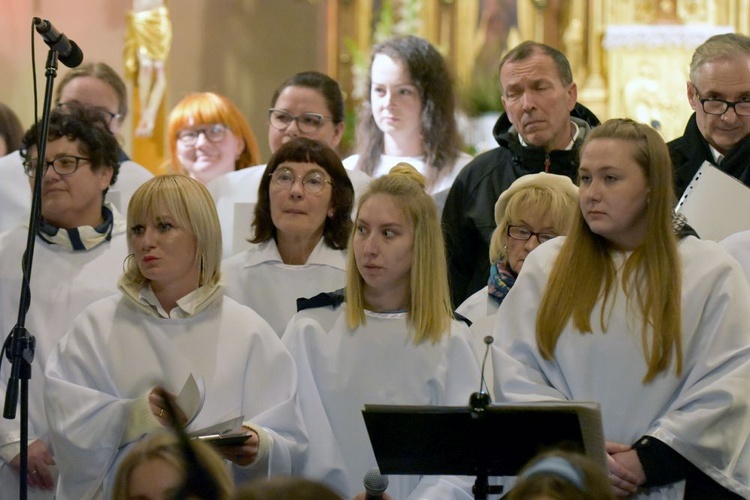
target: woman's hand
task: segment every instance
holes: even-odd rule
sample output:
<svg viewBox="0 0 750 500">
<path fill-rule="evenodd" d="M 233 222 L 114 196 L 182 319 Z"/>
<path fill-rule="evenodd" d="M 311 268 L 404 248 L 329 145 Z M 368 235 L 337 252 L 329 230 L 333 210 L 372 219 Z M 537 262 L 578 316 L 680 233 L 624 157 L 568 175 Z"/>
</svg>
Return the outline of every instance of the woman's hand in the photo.
<svg viewBox="0 0 750 500">
<path fill-rule="evenodd" d="M 636 492 L 641 485 L 645 483 L 646 477 L 635 450 L 629 445 L 612 442 L 606 442 L 607 459 L 609 472 L 609 478 L 616 495 L 621 496 L 628 496 Z"/>
<path fill-rule="evenodd" d="M 185 414 L 176 402 L 176 396 L 160 386 L 155 386 L 148 395 L 149 406 L 151 411 L 162 426 L 171 427 L 171 422 L 168 415 L 165 400 L 169 399 L 176 414 L 177 420 L 181 426 L 185 426 L 188 420 Z"/>
<path fill-rule="evenodd" d="M 52 490 L 54 486 L 54 481 L 49 466 L 55 465 L 54 459 L 49 453 L 44 443 L 39 440 L 34 440 L 28 445 L 27 468 L 27 482 L 30 487 L 37 488 L 44 490 Z M 20 453 L 11 460 L 10 465 L 16 473 L 20 473 Z"/>
<path fill-rule="evenodd" d="M 260 441 L 258 434 L 248 427 L 243 426 L 243 429 L 247 431 L 248 435 L 248 439 L 240 446 L 218 446 L 217 449 L 226 459 L 240 466 L 247 466 L 254 462 L 257 457 L 259 451 Z"/>
</svg>

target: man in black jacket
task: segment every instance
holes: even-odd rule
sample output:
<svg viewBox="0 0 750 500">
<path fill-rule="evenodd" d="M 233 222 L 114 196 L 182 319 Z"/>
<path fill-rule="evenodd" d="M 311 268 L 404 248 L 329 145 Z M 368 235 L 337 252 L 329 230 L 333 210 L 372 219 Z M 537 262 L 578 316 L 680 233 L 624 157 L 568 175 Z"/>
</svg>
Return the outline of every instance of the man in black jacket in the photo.
<svg viewBox="0 0 750 500">
<path fill-rule="evenodd" d="M 683 136 L 668 143 L 675 171 L 675 193 L 679 199 L 695 174 L 704 162 L 709 162 L 750 187 L 750 38 L 740 34 L 729 33 L 712 36 L 695 50 L 690 64 L 690 79 L 687 83 L 687 96 L 694 113 L 689 120 Z"/>
<path fill-rule="evenodd" d="M 466 298 L 486 285 L 489 277 L 489 242 L 495 227 L 494 206 L 499 196 L 518 178 L 524 175 L 544 171 L 567 176 L 575 181 L 578 167 L 578 149 L 590 127 L 598 125 L 599 121 L 589 110 L 577 103 L 577 90 L 567 58 L 558 50 L 540 43 L 527 41 L 514 48 L 504 56 L 499 65 L 501 93 L 505 111 L 494 127 L 493 134 L 500 147 L 479 155 L 460 172 L 450 191 L 444 208 L 442 220 L 446 238 L 451 292 L 454 306 L 460 305 Z"/>
</svg>

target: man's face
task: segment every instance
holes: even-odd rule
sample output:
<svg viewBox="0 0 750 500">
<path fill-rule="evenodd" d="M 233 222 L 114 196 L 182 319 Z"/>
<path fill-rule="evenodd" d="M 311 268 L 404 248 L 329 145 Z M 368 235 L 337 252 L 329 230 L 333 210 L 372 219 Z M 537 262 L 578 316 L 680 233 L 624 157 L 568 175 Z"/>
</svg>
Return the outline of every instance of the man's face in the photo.
<svg viewBox="0 0 750 500">
<path fill-rule="evenodd" d="M 548 151 L 565 149 L 571 140 L 570 112 L 575 105 L 577 97 L 577 89 L 575 84 L 563 85 L 557 68 L 552 58 L 545 54 L 539 52 L 524 60 L 504 63 L 500 75 L 500 79 L 503 90 L 502 100 L 509 120 L 528 144 L 543 148 Z"/>
<path fill-rule="evenodd" d="M 733 108 L 729 108 L 721 115 L 712 115 L 704 112 L 700 99 L 719 99 L 732 102 L 750 101 L 750 55 L 735 55 L 712 60 L 699 67 L 696 80 L 687 84 L 687 93 L 690 105 L 696 114 L 697 125 L 704 138 L 721 154 L 725 154 L 750 134 L 750 116 L 739 116 Z"/>
</svg>

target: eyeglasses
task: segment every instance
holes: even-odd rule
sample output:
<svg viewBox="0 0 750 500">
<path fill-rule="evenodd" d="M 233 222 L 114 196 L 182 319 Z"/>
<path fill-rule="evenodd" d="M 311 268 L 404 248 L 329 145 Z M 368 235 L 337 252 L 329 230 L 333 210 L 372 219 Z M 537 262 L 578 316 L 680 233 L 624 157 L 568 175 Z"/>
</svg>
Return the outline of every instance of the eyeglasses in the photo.
<svg viewBox="0 0 750 500">
<path fill-rule="evenodd" d="M 228 128 L 222 124 L 213 124 L 203 127 L 195 127 L 188 129 L 184 129 L 177 133 L 177 139 L 182 143 L 189 146 L 195 144 L 199 136 L 203 134 L 207 140 L 213 143 L 219 142 L 224 139 Z"/>
<path fill-rule="evenodd" d="M 75 101 L 71 102 L 61 102 L 56 105 L 60 109 L 70 111 L 70 108 L 77 107 L 84 107 L 93 110 L 101 115 L 102 118 L 107 125 L 110 125 L 113 120 L 118 119 L 123 115 L 119 113 L 113 113 L 106 109 L 101 107 L 86 106 L 80 103 Z"/>
<path fill-rule="evenodd" d="M 317 171 L 310 172 L 302 178 L 302 176 L 296 176 L 293 171 L 287 168 L 279 168 L 272 173 L 268 174 L 271 178 L 271 183 L 279 189 L 290 190 L 294 184 L 297 178 L 301 178 L 302 185 L 305 191 L 310 194 L 317 194 L 323 191 L 327 183 L 333 187 L 333 182 L 326 179 L 322 173 Z"/>
<path fill-rule="evenodd" d="M 78 169 L 80 161 L 92 161 L 88 158 L 80 157 L 77 156 L 68 155 L 64 156 L 60 156 L 50 161 L 44 161 L 43 173 L 42 175 L 46 174 L 47 169 L 51 166 L 57 174 L 63 176 L 72 174 Z M 23 164 L 25 173 L 28 177 L 33 178 L 36 176 L 36 171 L 38 159 L 25 160 Z"/>
<path fill-rule="evenodd" d="M 722 115 L 731 107 L 738 116 L 750 116 L 750 101 L 729 101 L 713 98 L 701 98 L 701 92 L 693 85 L 704 112 L 711 115 Z"/>
<path fill-rule="evenodd" d="M 535 236 L 540 244 L 548 241 L 557 237 L 559 235 L 552 233 L 539 233 L 531 231 L 524 226 L 509 225 L 507 229 L 507 235 L 511 238 L 522 241 L 528 241 L 533 236 Z"/>
<path fill-rule="evenodd" d="M 300 131 L 306 133 L 312 133 L 318 130 L 323 124 L 326 119 L 331 120 L 333 119 L 316 113 L 305 113 L 295 116 L 282 109 L 269 108 L 269 124 L 277 130 L 284 131 L 290 126 L 292 122 L 296 122 Z"/>
</svg>

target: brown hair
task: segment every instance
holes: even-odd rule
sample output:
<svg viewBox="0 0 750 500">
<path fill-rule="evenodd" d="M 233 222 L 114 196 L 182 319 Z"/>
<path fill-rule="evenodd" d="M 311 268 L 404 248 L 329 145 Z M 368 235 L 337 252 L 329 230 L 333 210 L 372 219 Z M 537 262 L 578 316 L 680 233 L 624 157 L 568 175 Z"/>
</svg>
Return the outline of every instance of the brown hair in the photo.
<svg viewBox="0 0 750 500">
<path fill-rule="evenodd" d="M 580 151 L 582 155 L 590 143 L 598 139 L 616 139 L 630 144 L 633 157 L 645 174 L 649 190 L 649 201 L 645 211 L 646 234 L 642 242 L 627 259 L 622 276 L 622 287 L 629 301 L 634 301 L 642 316 L 641 335 L 643 353 L 648 366 L 643 382 L 649 382 L 669 367 L 674 352 L 676 359 L 675 372 L 680 375 L 682 368 L 681 317 L 681 270 L 676 238 L 671 227 L 674 202 L 672 183 L 672 165 L 667 147 L 658 132 L 646 125 L 627 119 L 611 119 L 589 132 Z M 605 332 L 609 298 L 614 298 L 612 289 L 616 284 L 617 275 L 609 243 L 605 238 L 593 233 L 578 209 L 572 227 L 553 266 L 537 315 L 536 334 L 539 351 L 545 359 L 552 360 L 557 341 L 568 321 L 572 319 L 574 327 L 581 333 L 592 333 L 591 316 L 598 299 L 603 296 L 599 322 Z"/>
<path fill-rule="evenodd" d="M 345 249 L 352 226 L 351 215 L 354 198 L 354 190 L 350 179 L 337 153 L 324 143 L 303 137 L 298 137 L 282 145 L 271 157 L 262 176 L 258 190 L 258 200 L 254 210 L 254 218 L 253 222 L 254 236 L 249 241 L 253 243 L 261 243 L 276 237 L 276 230 L 271 217 L 270 197 L 269 192 L 272 173 L 284 162 L 293 162 L 312 163 L 320 166 L 331 176 L 332 182 L 331 202 L 334 215 L 327 218 L 324 224 L 323 237 L 326 244 L 333 249 Z"/>
</svg>

